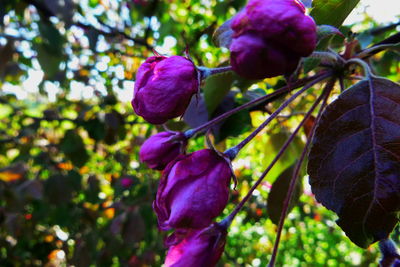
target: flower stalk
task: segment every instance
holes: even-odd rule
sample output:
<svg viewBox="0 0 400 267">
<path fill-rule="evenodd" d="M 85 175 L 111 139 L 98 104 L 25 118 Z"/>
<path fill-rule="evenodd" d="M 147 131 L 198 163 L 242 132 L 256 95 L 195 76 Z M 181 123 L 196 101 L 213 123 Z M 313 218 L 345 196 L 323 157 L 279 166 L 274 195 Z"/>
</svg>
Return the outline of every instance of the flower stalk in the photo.
<svg viewBox="0 0 400 267">
<path fill-rule="evenodd" d="M 322 72 L 313 76 L 302 79 L 276 90 L 272 93 L 255 99 L 246 103 L 227 112 L 209 121 L 208 122 L 193 129 L 189 129 L 184 133 L 186 138 L 191 138 L 200 133 L 206 131 L 210 128 L 231 116 L 232 115 L 238 112 L 254 106 L 261 103 L 267 103 L 279 97 L 308 83 L 314 81 L 318 79 L 318 81 L 325 79 L 331 76 L 331 72 Z"/>
<path fill-rule="evenodd" d="M 274 112 L 255 130 L 247 137 L 237 145 L 234 147 L 229 149 L 225 152 L 231 159 L 235 158 L 238 152 L 246 145 L 274 119 L 279 115 L 281 111 L 285 108 L 294 100 L 300 95 L 317 83 L 320 82 L 330 76 L 327 76 L 324 75 L 312 81 L 306 85 L 300 90 L 294 94 L 287 100 Z"/>
<path fill-rule="evenodd" d="M 230 215 L 227 216 L 223 221 L 224 223 L 229 225 L 233 220 L 234 218 L 242 208 L 244 205 L 252 195 L 254 191 L 261 183 L 269 172 L 284 153 L 294 139 L 301 128 L 305 123 L 319 104 L 326 96 L 325 91 L 324 91 L 313 104 L 302 120 L 281 148 L 278 153 L 269 165 L 264 171 L 259 178 L 254 184 L 246 195 L 235 208 Z"/>
<path fill-rule="evenodd" d="M 289 204 L 293 195 L 299 175 L 301 166 L 303 162 L 308 151 L 308 149 L 311 143 L 312 138 L 314 134 L 316 126 L 322 115 L 322 111 L 323 111 L 326 105 L 329 95 L 333 88 L 335 83 L 335 79 L 333 78 L 327 83 L 320 97 L 323 97 L 321 106 L 319 111 L 315 122 L 308 136 L 307 135 L 307 140 L 301 155 L 295 167 L 290 183 L 288 191 L 286 197 L 284 201 L 282 210 L 278 226 L 277 235 L 274 245 L 273 251 L 271 257 L 270 263 L 269 263 L 268 267 L 273 267 L 275 264 L 279 246 L 281 234 L 283 229 L 284 222 L 289 208 Z"/>
</svg>

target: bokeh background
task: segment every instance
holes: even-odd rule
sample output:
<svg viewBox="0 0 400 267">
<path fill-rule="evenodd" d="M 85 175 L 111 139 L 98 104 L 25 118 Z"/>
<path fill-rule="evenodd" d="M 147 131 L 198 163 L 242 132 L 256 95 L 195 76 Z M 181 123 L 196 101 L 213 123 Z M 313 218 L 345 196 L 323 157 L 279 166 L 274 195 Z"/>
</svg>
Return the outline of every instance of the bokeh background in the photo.
<svg viewBox="0 0 400 267">
<path fill-rule="evenodd" d="M 163 128 L 150 125 L 133 113 L 130 103 L 133 93 L 135 73 L 143 60 L 153 54 L 153 49 L 164 55 L 182 54 L 187 48 L 196 65 L 215 67 L 229 64 L 229 51 L 213 44 L 212 34 L 222 23 L 237 13 L 245 4 L 245 0 L 196 0 L 190 1 L 124 0 L 0 0 L 0 266 L 161 266 L 165 256 L 163 240 L 167 234 L 158 232 L 156 218 L 151 208 L 160 175 L 139 162 L 138 151 L 144 140 Z M 363 250 L 352 244 L 335 223 L 336 216 L 314 201 L 305 176 L 285 225 L 277 266 L 376 266 L 379 258 L 377 244 Z M 281 207 L 280 202 L 287 190 L 291 168 L 302 150 L 306 137 L 303 131 L 241 212 L 230 229 L 226 249 L 218 266 L 266 266 L 270 257 L 277 228 L 275 224 Z M 231 200 L 223 215 L 229 214 L 277 152 L 321 87 L 316 86 L 310 94 L 291 105 L 289 109 L 243 150 L 233 165 L 239 182 L 236 190 L 232 190 Z M 229 73 L 211 78 L 205 82 L 200 100 L 193 104 L 186 117 L 168 122 L 168 128 L 175 130 L 185 130 L 258 96 L 271 92 L 285 82 L 281 77 L 257 81 L 247 81 Z M 358 39 L 362 48 L 379 41 L 394 33 L 398 27 L 400 5 L 397 0 L 361 1 L 340 30 L 349 38 Z M 273 104 L 238 113 L 212 131 L 218 149 L 222 150 L 238 143 L 273 110 L 280 104 L 280 99 Z M 399 52 L 386 51 L 370 59 L 376 73 L 399 82 Z M 204 136 L 190 141 L 189 152 L 205 148 Z M 343 40 L 335 43 L 333 49 L 342 50 Z M 399 242 L 399 228 L 393 234 L 394 241 Z M 388 24 L 388 29 L 377 31 Z"/>
</svg>

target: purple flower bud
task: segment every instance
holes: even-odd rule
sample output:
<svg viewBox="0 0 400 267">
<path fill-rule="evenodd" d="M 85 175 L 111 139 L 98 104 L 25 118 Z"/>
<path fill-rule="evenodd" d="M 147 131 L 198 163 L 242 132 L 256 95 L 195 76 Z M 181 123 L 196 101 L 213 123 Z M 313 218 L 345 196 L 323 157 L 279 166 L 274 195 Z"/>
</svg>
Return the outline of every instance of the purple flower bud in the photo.
<svg viewBox="0 0 400 267">
<path fill-rule="evenodd" d="M 294 71 L 301 57 L 305 57 L 311 54 L 316 46 L 316 25 L 312 18 L 306 15 L 304 6 L 298 0 L 250 0 L 245 9 L 236 15 L 232 22 L 231 27 L 234 32 L 232 42 L 230 46 L 231 56 L 231 63 L 233 70 L 244 77 L 251 79 L 260 79 L 284 74 L 288 74 Z"/>
<path fill-rule="evenodd" d="M 149 168 L 160 170 L 163 170 L 168 163 L 172 161 L 184 152 L 187 144 L 187 140 L 183 133 L 177 132 L 161 132 L 152 136 L 144 142 L 140 149 L 139 156 L 141 161 L 146 163 Z"/>
<path fill-rule="evenodd" d="M 181 155 L 174 161 L 168 164 L 162 175 L 153 207 L 158 217 L 158 222 L 160 230 L 168 230 L 172 228 L 184 229 L 193 228 L 202 228 L 208 226 L 214 218 L 218 216 L 223 210 L 228 202 L 229 192 L 229 183 L 232 176 L 232 172 L 227 159 L 221 156 L 211 149 L 204 149 L 188 155 Z"/>
<path fill-rule="evenodd" d="M 170 247 L 165 262 L 165 267 L 185 267 L 189 266 L 194 267 L 214 267 L 223 253 L 227 234 L 226 228 L 225 228 L 215 223 L 204 229 L 190 231 L 182 241 L 177 244 Z"/>
<path fill-rule="evenodd" d="M 122 177 L 120 181 L 121 185 L 123 188 L 127 188 L 131 187 L 131 186 L 133 183 L 133 179 L 132 179 L 128 177 Z"/>
<path fill-rule="evenodd" d="M 154 124 L 160 124 L 164 123 L 168 120 L 183 115 L 193 95 L 197 93 L 199 89 L 198 74 L 196 67 L 189 59 L 181 56 L 173 56 L 169 57 L 159 56 L 154 56 L 147 59 L 138 69 L 136 79 L 134 91 L 134 97 L 131 103 L 136 113 L 141 116 L 147 121 Z"/>
</svg>

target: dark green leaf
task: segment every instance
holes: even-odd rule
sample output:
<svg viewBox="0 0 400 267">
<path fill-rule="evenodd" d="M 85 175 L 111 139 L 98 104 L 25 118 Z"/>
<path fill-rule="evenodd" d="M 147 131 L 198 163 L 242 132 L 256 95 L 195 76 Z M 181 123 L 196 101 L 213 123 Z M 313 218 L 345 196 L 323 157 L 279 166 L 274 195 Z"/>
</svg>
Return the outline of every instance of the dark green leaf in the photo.
<svg viewBox="0 0 400 267">
<path fill-rule="evenodd" d="M 72 24 L 73 14 L 74 16 L 75 10 L 75 6 L 72 0 L 44 0 L 45 5 L 51 10 L 53 14 L 54 14 L 67 24 L 68 26 Z"/>
<path fill-rule="evenodd" d="M 205 84 L 203 88 L 205 101 L 208 113 L 212 114 L 217 107 L 221 102 L 227 94 L 231 88 L 233 80 L 233 72 L 227 72 L 220 74 L 214 75 L 208 78 L 207 79 Z"/>
<path fill-rule="evenodd" d="M 62 151 L 71 162 L 78 167 L 81 167 L 85 165 L 89 158 L 89 155 L 86 149 L 82 139 L 80 135 L 73 130 L 68 130 L 65 134 L 64 138 L 62 139 L 60 144 L 60 148 Z"/>
<path fill-rule="evenodd" d="M 325 24 L 337 27 L 341 26 L 344 21 L 350 13 L 356 6 L 360 0 L 313 0 L 313 8 L 310 14 L 315 20 L 318 25 Z"/>
<path fill-rule="evenodd" d="M 267 201 L 267 212 L 269 217 L 274 224 L 278 224 L 282 212 L 283 206 L 290 184 L 296 164 L 293 165 L 284 170 L 273 183 Z M 288 214 L 297 203 L 301 195 L 302 184 L 301 182 L 302 180 L 300 176 L 297 180 L 297 182 L 291 201 L 289 205 Z"/>
<path fill-rule="evenodd" d="M 45 192 L 50 202 L 56 205 L 60 204 L 64 204 L 70 201 L 72 197 L 73 189 L 71 185 L 69 177 L 62 175 L 54 175 L 47 179 L 45 183 Z"/>
<path fill-rule="evenodd" d="M 83 123 L 83 126 L 86 130 L 91 138 L 97 141 L 103 140 L 104 139 L 106 134 L 105 131 L 105 124 L 98 119 L 99 118 L 94 118 Z"/>
</svg>

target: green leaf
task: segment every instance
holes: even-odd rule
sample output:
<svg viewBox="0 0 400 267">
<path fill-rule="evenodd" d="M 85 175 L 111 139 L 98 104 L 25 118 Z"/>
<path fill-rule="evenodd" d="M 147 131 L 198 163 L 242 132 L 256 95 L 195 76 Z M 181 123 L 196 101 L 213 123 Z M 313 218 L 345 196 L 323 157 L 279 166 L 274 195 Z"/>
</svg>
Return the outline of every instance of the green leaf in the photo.
<svg viewBox="0 0 400 267">
<path fill-rule="evenodd" d="M 95 8 L 99 3 L 99 1 L 97 0 L 89 0 L 89 5 L 91 8 Z"/>
<path fill-rule="evenodd" d="M 309 58 L 305 58 L 304 61 L 303 65 L 304 71 L 305 74 L 317 67 L 320 63 L 321 61 L 322 60 L 318 58 L 308 57 Z"/>
<path fill-rule="evenodd" d="M 59 71 L 59 66 L 62 61 L 63 61 L 63 57 L 61 55 L 53 53 L 49 50 L 49 46 L 44 44 L 35 44 L 34 42 L 33 46 L 37 53 L 37 58 L 42 69 L 45 73 L 48 78 L 51 78 L 55 76 Z"/>
<path fill-rule="evenodd" d="M 350 13 L 356 6 L 360 0 L 313 0 L 313 8 L 310 14 L 315 20 L 318 25 L 323 24 L 331 25 L 332 26 L 337 27 L 341 26 L 344 21 Z"/>
<path fill-rule="evenodd" d="M 249 112 L 245 110 L 237 113 L 228 118 L 221 126 L 219 133 L 216 139 L 217 143 L 223 140 L 228 137 L 235 137 L 251 129 L 252 122 L 251 119 Z"/>
<path fill-rule="evenodd" d="M 73 192 L 73 189 L 71 185 L 70 180 L 68 176 L 60 175 L 54 175 L 45 181 L 45 193 L 47 197 L 52 203 L 57 204 L 61 204 L 69 202 L 71 200 Z"/>
<path fill-rule="evenodd" d="M 105 130 L 105 126 L 104 122 L 100 121 L 98 118 L 94 118 L 84 122 L 83 125 L 84 129 L 85 128 L 89 135 L 89 137 L 97 141 L 103 140 L 105 138 L 106 134 Z"/>
<path fill-rule="evenodd" d="M 48 22 L 40 22 L 42 23 L 38 23 L 39 29 L 39 31 L 43 40 L 43 44 L 47 44 L 47 49 L 49 49 L 49 52 L 55 54 L 62 54 L 62 51 L 64 43 L 64 38 L 60 33 L 55 27 L 54 25 Z"/>
<path fill-rule="evenodd" d="M 87 161 L 89 160 L 89 156 L 87 151 L 86 150 L 84 145 L 83 140 L 79 134 L 72 130 L 68 130 L 65 134 L 64 138 L 62 139 L 60 144 L 60 148 L 71 162 L 78 167 L 80 167 L 84 166 Z"/>
<path fill-rule="evenodd" d="M 274 224 L 278 224 L 279 222 L 283 207 L 284 202 L 287 194 L 296 164 L 295 163 L 283 171 L 279 176 L 274 182 L 272 186 L 271 190 L 268 196 L 267 205 L 267 212 L 269 217 Z M 291 211 L 298 201 L 301 195 L 301 191 L 302 187 L 301 179 L 297 179 L 296 185 L 291 201 L 289 205 L 288 213 Z"/>
<path fill-rule="evenodd" d="M 71 25 L 73 21 L 73 16 L 75 12 L 75 5 L 73 1 L 71 0 L 61 0 L 63 1 L 57 0 L 44 0 L 44 3 L 47 7 L 49 9 L 60 18 L 68 25 Z"/>
<path fill-rule="evenodd" d="M 211 115 L 227 94 L 231 88 L 233 80 L 233 72 L 227 72 L 220 74 L 211 76 L 207 79 L 204 87 L 203 88 L 205 101 L 208 113 Z"/>
</svg>

